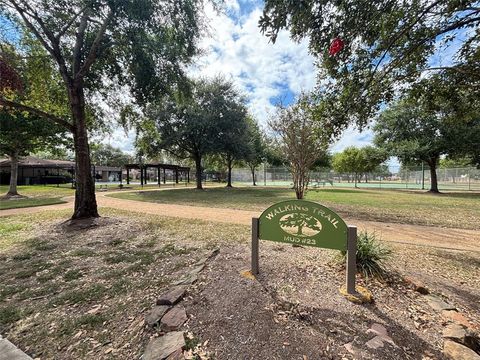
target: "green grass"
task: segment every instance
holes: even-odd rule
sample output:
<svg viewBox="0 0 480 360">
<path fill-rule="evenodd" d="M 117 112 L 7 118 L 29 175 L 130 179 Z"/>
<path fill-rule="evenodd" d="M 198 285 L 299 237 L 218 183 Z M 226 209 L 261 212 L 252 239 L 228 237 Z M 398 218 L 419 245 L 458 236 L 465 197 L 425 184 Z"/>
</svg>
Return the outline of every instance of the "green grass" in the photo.
<svg viewBox="0 0 480 360">
<path fill-rule="evenodd" d="M 70 196 L 74 194 L 74 189 L 72 189 L 70 184 L 63 184 L 58 186 L 54 185 L 37 185 L 17 186 L 17 190 L 19 194 L 24 196 L 31 197 L 41 197 L 46 198 Z M 0 194 L 6 194 L 9 187 L 6 185 L 0 185 Z"/>
<path fill-rule="evenodd" d="M 22 198 L 20 199 L 4 199 L 0 200 L 0 210 L 31 207 L 50 205 L 56 204 L 67 203 L 59 198 Z"/>
<path fill-rule="evenodd" d="M 478 221 L 480 217 L 480 193 L 447 193 L 437 195 L 419 191 L 331 188 L 327 189 L 310 190 L 306 196 L 306 200 L 318 202 L 336 211 L 342 216 L 353 219 L 439 226 L 457 228 L 480 229 Z M 130 192 L 108 195 L 118 198 L 150 202 L 237 209 L 262 211 L 267 207 L 277 202 L 284 200 L 294 199 L 294 193 L 292 189 L 278 188 L 263 188 L 239 187 L 230 189 L 224 188 L 212 188 L 201 191 L 190 189 L 178 189 L 167 191 Z"/>
</svg>

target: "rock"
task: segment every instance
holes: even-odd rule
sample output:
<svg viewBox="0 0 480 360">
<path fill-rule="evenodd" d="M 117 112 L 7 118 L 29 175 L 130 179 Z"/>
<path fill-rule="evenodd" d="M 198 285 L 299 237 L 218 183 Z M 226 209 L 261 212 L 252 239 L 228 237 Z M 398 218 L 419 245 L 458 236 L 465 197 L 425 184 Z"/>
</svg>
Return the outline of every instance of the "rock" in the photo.
<svg viewBox="0 0 480 360">
<path fill-rule="evenodd" d="M 180 301 L 183 297 L 184 296 L 186 291 L 186 287 L 184 286 L 176 286 L 167 292 L 161 295 L 157 300 L 157 305 L 174 305 Z"/>
<path fill-rule="evenodd" d="M 443 333 L 443 337 L 446 338 L 453 340 L 456 342 L 461 343 L 463 344 L 465 340 L 467 333 L 464 327 L 458 324 L 454 323 L 450 324 L 444 328 Z"/>
<path fill-rule="evenodd" d="M 409 276 L 404 278 L 405 283 L 411 288 L 415 291 L 416 291 L 424 295 L 428 295 L 429 293 L 429 291 L 427 287 L 418 279 L 414 277 Z"/>
<path fill-rule="evenodd" d="M 174 353 L 182 350 L 185 346 L 185 342 L 183 332 L 170 332 L 161 337 L 155 338 L 151 340 L 148 344 L 143 357 L 144 360 L 161 360 L 168 359 L 170 355 Z M 173 358 L 168 360 L 175 359 Z"/>
<path fill-rule="evenodd" d="M 183 355 L 183 351 L 182 349 L 178 349 L 167 357 L 166 360 L 185 360 L 185 356 Z"/>
<path fill-rule="evenodd" d="M 163 305 L 159 305 L 161 306 L 155 306 L 145 317 L 145 323 L 151 327 L 155 326 L 169 309 L 169 306 Z"/>
<path fill-rule="evenodd" d="M 445 310 L 443 311 L 442 312 L 442 316 L 446 319 L 462 325 L 467 328 L 471 328 L 473 326 L 472 325 L 466 317 L 462 314 L 457 311 L 453 310 Z"/>
<path fill-rule="evenodd" d="M 160 324 L 160 328 L 164 331 L 172 331 L 176 330 L 180 327 L 186 322 L 187 318 L 186 312 L 184 308 L 179 306 L 175 306 L 162 317 Z"/>
<path fill-rule="evenodd" d="M 191 274 L 193 275 L 188 275 L 187 277 L 174 282 L 174 285 L 191 285 L 195 283 L 198 279 L 198 276 L 195 274 Z"/>
<path fill-rule="evenodd" d="M 453 306 L 443 301 L 443 300 L 436 296 L 432 295 L 425 296 L 428 303 L 433 309 L 438 311 L 449 310 L 455 310 L 457 309 Z"/>
<path fill-rule="evenodd" d="M 372 349 L 376 349 L 383 346 L 384 345 L 381 337 L 377 336 L 376 336 L 370 340 L 367 343 L 366 341 L 366 346 Z"/>
<path fill-rule="evenodd" d="M 356 355 L 358 351 L 357 350 L 355 346 L 354 348 L 353 342 L 354 341 L 347 343 L 343 345 L 348 352 L 354 355 Z"/>
<path fill-rule="evenodd" d="M 190 271 L 191 276 L 192 275 L 194 275 L 198 274 L 204 269 L 205 265 L 206 264 L 204 264 L 196 266 L 192 271 Z"/>
<path fill-rule="evenodd" d="M 372 333 L 376 335 L 373 339 L 369 340 L 366 344 L 369 348 L 375 349 L 379 347 L 383 347 L 383 342 L 387 342 L 396 347 L 397 346 L 392 339 L 388 336 L 386 328 L 382 325 L 378 323 L 372 323 L 371 328 L 367 330 L 367 334 Z"/>
<path fill-rule="evenodd" d="M 480 355 L 479 355 L 469 348 L 463 345 L 447 339 L 444 343 L 444 347 L 443 350 L 444 354 L 454 360 L 480 360 Z"/>
</svg>

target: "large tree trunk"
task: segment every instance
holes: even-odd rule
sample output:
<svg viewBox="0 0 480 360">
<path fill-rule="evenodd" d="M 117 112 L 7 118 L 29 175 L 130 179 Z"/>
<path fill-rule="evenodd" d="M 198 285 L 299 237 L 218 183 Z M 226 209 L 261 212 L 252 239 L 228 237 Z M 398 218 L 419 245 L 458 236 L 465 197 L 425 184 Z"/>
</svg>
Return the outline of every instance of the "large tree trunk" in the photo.
<svg viewBox="0 0 480 360">
<path fill-rule="evenodd" d="M 14 196 L 19 196 L 18 191 L 17 193 L 18 172 L 18 164 L 19 156 L 18 151 L 16 151 L 11 154 L 10 155 L 11 167 L 10 178 L 9 189 L 7 193 L 7 197 Z"/>
<path fill-rule="evenodd" d="M 228 160 L 227 158 L 227 165 L 228 169 L 227 178 L 227 187 L 232 187 L 232 166 L 233 160 L 229 158 Z"/>
<path fill-rule="evenodd" d="M 194 159 L 195 160 L 196 172 L 196 189 L 201 190 L 203 189 L 202 184 L 202 174 L 201 157 L 200 155 L 196 155 Z"/>
<path fill-rule="evenodd" d="M 69 93 L 71 109 L 74 122 L 73 136 L 74 142 L 76 165 L 76 186 L 74 212 L 72 219 L 90 218 L 99 216 L 97 206 L 95 192 L 95 184 L 92 174 L 89 149 L 87 129 L 86 130 L 85 107 L 83 88 L 79 87 L 70 89 Z"/>
<path fill-rule="evenodd" d="M 437 172 L 436 174 L 437 159 L 435 158 L 436 159 L 431 159 L 427 162 L 429 166 L 430 170 L 431 182 L 431 184 L 429 192 L 435 193 L 439 193 L 438 187 Z"/>
</svg>

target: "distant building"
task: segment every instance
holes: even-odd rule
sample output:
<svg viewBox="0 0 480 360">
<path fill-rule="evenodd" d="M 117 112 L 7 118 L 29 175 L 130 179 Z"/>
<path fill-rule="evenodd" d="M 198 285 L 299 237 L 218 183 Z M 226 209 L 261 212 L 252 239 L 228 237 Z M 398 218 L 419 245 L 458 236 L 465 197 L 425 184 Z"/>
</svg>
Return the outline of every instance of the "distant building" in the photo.
<svg viewBox="0 0 480 360">
<path fill-rule="evenodd" d="M 19 160 L 17 185 L 54 184 L 74 183 L 75 175 L 75 162 L 62 160 L 53 160 L 41 159 L 31 156 L 27 156 Z M 100 166 L 92 165 L 92 173 L 96 181 L 101 182 L 116 182 L 121 181 L 121 174 L 122 170 L 120 167 Z M 0 159 L 0 184 L 9 184 L 10 178 L 10 172 L 11 164 L 10 159 Z"/>
</svg>

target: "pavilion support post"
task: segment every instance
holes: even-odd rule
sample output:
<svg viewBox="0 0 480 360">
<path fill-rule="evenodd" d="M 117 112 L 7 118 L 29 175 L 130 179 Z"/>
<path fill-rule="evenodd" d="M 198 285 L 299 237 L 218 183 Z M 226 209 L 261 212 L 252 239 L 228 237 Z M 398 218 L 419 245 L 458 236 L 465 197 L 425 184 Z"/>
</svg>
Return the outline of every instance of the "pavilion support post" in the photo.
<svg viewBox="0 0 480 360">
<path fill-rule="evenodd" d="M 157 181 L 159 188 L 161 183 L 160 172 L 160 167 L 157 167 Z"/>
<path fill-rule="evenodd" d="M 163 170 L 163 183 L 166 184 L 166 172 L 164 167 Z"/>
<path fill-rule="evenodd" d="M 140 167 L 140 177 L 141 185 L 143 188 L 144 182 L 144 176 L 143 167 Z"/>
<path fill-rule="evenodd" d="M 178 174 L 178 169 L 175 169 L 175 182 L 177 185 L 179 181 Z"/>
<path fill-rule="evenodd" d="M 119 174 L 119 179 L 120 185 L 124 185 L 122 183 L 122 176 L 123 170 L 121 167 Z"/>
<path fill-rule="evenodd" d="M 144 172 L 144 182 L 146 186 L 147 183 L 147 168 L 145 165 Z"/>
<path fill-rule="evenodd" d="M 126 171 L 126 182 L 128 186 L 130 182 L 130 178 L 129 169 L 127 166 Z"/>
<path fill-rule="evenodd" d="M 187 183 L 190 183 L 190 171 L 189 169 L 186 173 L 187 177 Z"/>
</svg>

